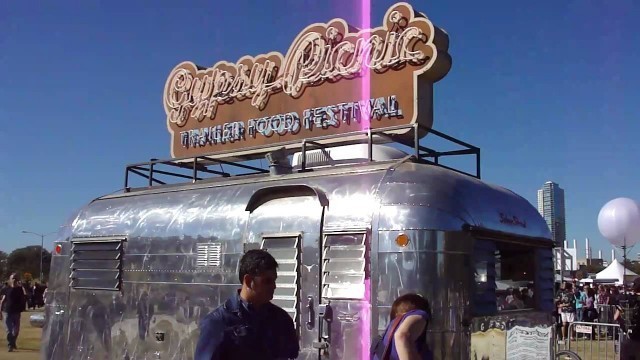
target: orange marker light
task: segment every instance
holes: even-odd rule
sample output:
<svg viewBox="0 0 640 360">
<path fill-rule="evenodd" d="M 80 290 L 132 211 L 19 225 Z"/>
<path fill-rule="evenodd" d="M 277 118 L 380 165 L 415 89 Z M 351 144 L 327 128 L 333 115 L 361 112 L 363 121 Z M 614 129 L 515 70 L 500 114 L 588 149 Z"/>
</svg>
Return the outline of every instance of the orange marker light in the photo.
<svg viewBox="0 0 640 360">
<path fill-rule="evenodd" d="M 55 247 L 55 252 L 56 254 L 60 254 L 62 249 L 62 246 L 59 244 L 58 243 Z"/>
<path fill-rule="evenodd" d="M 401 234 L 397 236 L 395 240 L 396 244 L 401 247 L 405 247 L 409 244 L 410 240 L 408 236 L 405 234 Z"/>
</svg>

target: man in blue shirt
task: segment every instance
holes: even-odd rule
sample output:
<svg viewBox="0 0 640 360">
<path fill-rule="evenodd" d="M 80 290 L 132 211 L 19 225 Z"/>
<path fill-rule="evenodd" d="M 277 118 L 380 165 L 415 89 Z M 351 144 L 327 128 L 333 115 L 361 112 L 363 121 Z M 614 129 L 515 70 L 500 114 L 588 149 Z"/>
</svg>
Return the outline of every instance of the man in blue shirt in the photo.
<svg viewBox="0 0 640 360">
<path fill-rule="evenodd" d="M 278 265 L 275 259 L 266 250 L 248 250 L 239 262 L 239 279 L 242 285 L 241 289 L 223 304 L 205 317 L 200 324 L 200 335 L 195 352 L 195 360 L 247 360 L 262 359 L 266 360 L 295 359 L 299 352 L 298 340 L 292 319 L 287 312 L 270 302 L 275 291 Z"/>
</svg>

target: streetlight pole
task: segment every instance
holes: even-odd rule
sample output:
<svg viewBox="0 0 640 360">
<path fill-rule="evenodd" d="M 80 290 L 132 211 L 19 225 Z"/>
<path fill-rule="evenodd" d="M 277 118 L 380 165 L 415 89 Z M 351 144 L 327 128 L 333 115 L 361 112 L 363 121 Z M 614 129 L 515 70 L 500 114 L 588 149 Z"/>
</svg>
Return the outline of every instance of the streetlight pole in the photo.
<svg viewBox="0 0 640 360">
<path fill-rule="evenodd" d="M 43 279 L 43 261 L 44 241 L 44 237 L 52 234 L 57 232 L 46 233 L 48 234 L 42 234 L 34 232 L 24 230 L 20 231 L 25 234 L 32 234 L 40 237 L 41 239 L 40 260 L 39 273 L 40 271 L 39 279 L 42 283 Z"/>
</svg>

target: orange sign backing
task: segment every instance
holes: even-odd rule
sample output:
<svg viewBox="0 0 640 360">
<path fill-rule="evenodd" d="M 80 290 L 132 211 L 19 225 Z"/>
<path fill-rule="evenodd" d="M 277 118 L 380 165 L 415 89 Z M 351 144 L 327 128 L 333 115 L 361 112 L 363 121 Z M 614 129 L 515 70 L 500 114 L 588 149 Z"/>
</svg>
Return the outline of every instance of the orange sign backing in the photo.
<svg viewBox="0 0 640 360">
<path fill-rule="evenodd" d="M 249 153 L 286 145 L 293 147 L 303 139 L 327 135 L 417 123 L 431 128 L 433 120 L 433 84 L 444 77 L 451 68 L 451 58 L 448 53 L 448 36 L 423 15 L 415 12 L 410 4 L 398 3 L 387 10 L 381 27 L 356 31 L 340 18 L 324 24 L 314 24 L 307 27 L 296 37 L 285 55 L 275 52 L 262 55 L 241 57 L 236 63 L 221 61 L 206 69 L 184 61 L 173 69 L 166 82 L 163 97 L 168 129 L 171 134 L 171 151 L 173 158 L 222 153 Z"/>
</svg>

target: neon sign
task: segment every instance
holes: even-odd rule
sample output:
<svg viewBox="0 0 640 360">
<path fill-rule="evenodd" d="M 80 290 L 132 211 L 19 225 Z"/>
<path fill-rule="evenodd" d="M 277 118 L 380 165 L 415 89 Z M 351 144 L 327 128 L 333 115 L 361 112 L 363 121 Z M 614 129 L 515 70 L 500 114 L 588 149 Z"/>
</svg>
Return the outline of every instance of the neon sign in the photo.
<svg viewBox="0 0 640 360">
<path fill-rule="evenodd" d="M 432 123 L 432 98 L 433 84 L 444 77 L 451 67 L 451 59 L 448 53 L 448 36 L 434 25 L 423 15 L 415 12 L 409 4 L 400 3 L 391 7 L 384 16 L 382 27 L 353 31 L 343 19 L 335 19 L 325 24 L 314 24 L 307 27 L 296 37 L 285 55 L 276 52 L 255 56 L 244 56 L 235 63 L 221 61 L 208 68 L 200 67 L 191 62 L 180 63 L 171 72 L 166 82 L 163 97 L 167 125 L 172 137 L 172 156 L 177 157 L 238 150 L 245 148 L 289 143 L 309 137 L 406 124 L 418 121 L 429 128 Z M 363 95 L 363 83 L 369 86 Z"/>
</svg>

